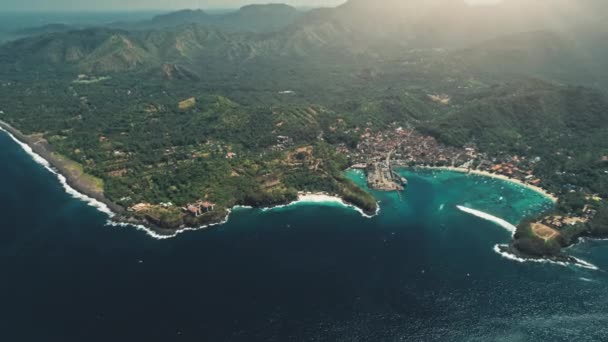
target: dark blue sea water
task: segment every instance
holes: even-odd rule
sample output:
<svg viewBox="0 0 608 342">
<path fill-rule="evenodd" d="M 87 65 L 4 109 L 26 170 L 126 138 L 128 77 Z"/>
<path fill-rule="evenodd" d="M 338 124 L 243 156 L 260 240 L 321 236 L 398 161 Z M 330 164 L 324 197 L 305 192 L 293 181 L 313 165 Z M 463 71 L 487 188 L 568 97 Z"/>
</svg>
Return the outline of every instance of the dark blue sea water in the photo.
<svg viewBox="0 0 608 342">
<path fill-rule="evenodd" d="M 599 272 L 573 266 L 513 262 L 493 252 L 493 245 L 510 241 L 510 233 L 499 226 L 457 210 L 455 205 L 465 205 L 516 222 L 526 210 L 541 210 L 549 204 L 538 195 L 503 182 L 450 173 L 405 173 L 412 184 L 400 200 L 395 194 L 376 194 L 382 202 L 382 214 L 372 219 L 363 218 L 359 213 L 342 207 L 305 204 L 264 212 L 253 210 L 237 210 L 225 225 L 202 231 L 184 233 L 173 239 L 158 241 L 135 229 L 105 226 L 107 216 L 66 194 L 54 175 L 38 165 L 4 134 L 0 134 L 0 341 L 106 341 L 544 341 L 607 341 L 608 333 L 608 242 L 588 242 L 572 248 L 569 252 L 599 267 Z"/>
</svg>

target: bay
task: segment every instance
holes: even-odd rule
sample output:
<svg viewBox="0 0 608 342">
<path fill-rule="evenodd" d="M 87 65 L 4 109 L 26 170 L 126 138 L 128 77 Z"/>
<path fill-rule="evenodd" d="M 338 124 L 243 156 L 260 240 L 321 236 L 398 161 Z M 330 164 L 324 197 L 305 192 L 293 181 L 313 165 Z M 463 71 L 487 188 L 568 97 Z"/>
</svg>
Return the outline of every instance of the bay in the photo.
<svg viewBox="0 0 608 342">
<path fill-rule="evenodd" d="M 543 210 L 552 204 L 538 194 L 504 181 L 443 171 L 399 171 L 410 180 L 410 187 L 398 197 L 395 193 L 373 193 L 381 203 L 381 214 L 368 220 L 356 211 L 334 204 L 303 203 L 269 211 L 236 209 L 227 224 L 200 231 L 188 232 L 168 240 L 155 240 L 136 228 L 106 226 L 107 215 L 66 194 L 54 175 L 38 165 L 4 134 L 0 134 L 0 273 L 0 338 L 5 341 L 416 341 L 600 341 L 608 339 L 608 299 L 603 295 L 608 289 L 608 242 L 589 241 L 571 248 L 568 252 L 597 266 L 599 270 L 540 263 L 517 263 L 493 251 L 495 244 L 508 243 L 512 233 L 497 225 L 456 209 L 460 204 L 516 223 L 525 216 Z M 351 171 L 348 176 L 364 185 L 363 174 Z"/>
</svg>

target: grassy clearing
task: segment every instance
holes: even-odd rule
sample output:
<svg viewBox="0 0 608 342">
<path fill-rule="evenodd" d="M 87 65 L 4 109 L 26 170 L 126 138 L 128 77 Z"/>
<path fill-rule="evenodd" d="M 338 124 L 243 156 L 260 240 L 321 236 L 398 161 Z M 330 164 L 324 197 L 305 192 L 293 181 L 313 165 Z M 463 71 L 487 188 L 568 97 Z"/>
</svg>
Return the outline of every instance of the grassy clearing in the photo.
<svg viewBox="0 0 608 342">
<path fill-rule="evenodd" d="M 92 84 L 97 83 L 111 79 L 112 78 L 108 76 L 104 76 L 102 77 L 93 78 L 83 79 L 78 79 L 73 81 L 74 84 Z"/>
<path fill-rule="evenodd" d="M 537 223 L 536 223 L 532 225 L 532 232 L 538 237 L 544 240 L 545 242 L 553 239 L 560 235 L 561 234 L 557 231 L 545 225 Z"/>
<path fill-rule="evenodd" d="M 99 193 L 103 193 L 104 189 L 104 184 L 103 180 L 94 176 L 85 173 L 82 165 L 60 154 L 56 153 L 51 153 L 56 162 L 60 164 L 64 170 L 68 172 L 71 178 L 78 182 L 83 186 L 95 192 Z"/>
<path fill-rule="evenodd" d="M 193 97 L 180 102 L 179 101 L 178 108 L 181 110 L 187 110 L 193 108 L 196 104 L 196 98 Z"/>
</svg>

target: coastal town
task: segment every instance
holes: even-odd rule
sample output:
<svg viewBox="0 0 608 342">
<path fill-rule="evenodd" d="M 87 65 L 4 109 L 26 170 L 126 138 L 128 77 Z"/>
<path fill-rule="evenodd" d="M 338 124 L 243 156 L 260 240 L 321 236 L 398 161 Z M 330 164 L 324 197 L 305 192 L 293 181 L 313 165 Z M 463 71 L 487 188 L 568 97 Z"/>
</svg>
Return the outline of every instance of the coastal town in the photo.
<svg viewBox="0 0 608 342">
<path fill-rule="evenodd" d="M 366 170 L 368 186 L 373 189 L 383 191 L 403 191 L 408 181 L 397 174 L 392 168 L 405 167 L 421 167 L 438 168 L 501 178 L 520 184 L 543 194 L 557 203 L 558 197 L 542 188 L 542 179 L 534 174 L 535 165 L 540 161 L 540 157 L 529 157 L 514 155 L 507 155 L 500 157 L 491 157 L 477 149 L 475 145 L 468 145 L 461 148 L 443 145 L 434 138 L 411 129 L 397 127 L 387 131 L 374 131 L 367 129 L 360 135 L 361 140 L 354 151 L 341 146 L 337 148 L 339 152 L 348 154 L 354 160 L 352 168 Z M 591 205 L 587 204 L 579 212 L 559 215 L 551 215 L 541 218 L 531 225 L 531 230 L 538 238 L 548 241 L 560 237 L 560 231 L 569 227 L 581 226 L 591 221 L 598 211 Z M 586 197 L 588 203 L 599 203 L 604 200 L 598 194 Z"/>
<path fill-rule="evenodd" d="M 540 160 L 536 158 L 528 158 L 515 155 L 502 157 L 490 157 L 486 154 L 478 151 L 475 145 L 470 145 L 460 148 L 441 144 L 435 138 L 420 133 L 414 130 L 398 127 L 388 131 L 374 132 L 370 129 L 366 129 L 361 136 L 361 141 L 358 145 L 356 150 L 347 152 L 354 161 L 354 168 L 366 169 L 371 176 L 368 183 L 372 188 L 382 190 L 399 190 L 398 183 L 404 183 L 399 179 L 393 180 L 392 175 L 392 167 L 433 167 L 452 168 L 456 170 L 470 172 L 474 171 L 483 172 L 504 176 L 522 183 L 538 187 L 542 181 L 533 174 L 534 165 Z"/>
</svg>

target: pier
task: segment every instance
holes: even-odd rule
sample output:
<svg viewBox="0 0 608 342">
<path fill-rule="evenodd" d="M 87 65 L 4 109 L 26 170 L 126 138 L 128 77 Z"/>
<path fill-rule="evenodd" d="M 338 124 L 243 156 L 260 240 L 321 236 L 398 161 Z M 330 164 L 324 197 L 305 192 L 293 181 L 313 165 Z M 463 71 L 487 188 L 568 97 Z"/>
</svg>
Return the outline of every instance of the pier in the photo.
<svg viewBox="0 0 608 342">
<path fill-rule="evenodd" d="M 407 185 L 407 180 L 403 177 L 402 177 L 392 170 L 390 159 L 393 151 L 388 153 L 385 161 L 368 164 L 366 169 L 368 186 L 373 189 L 383 191 L 400 191 L 404 190 L 404 186 Z"/>
</svg>

